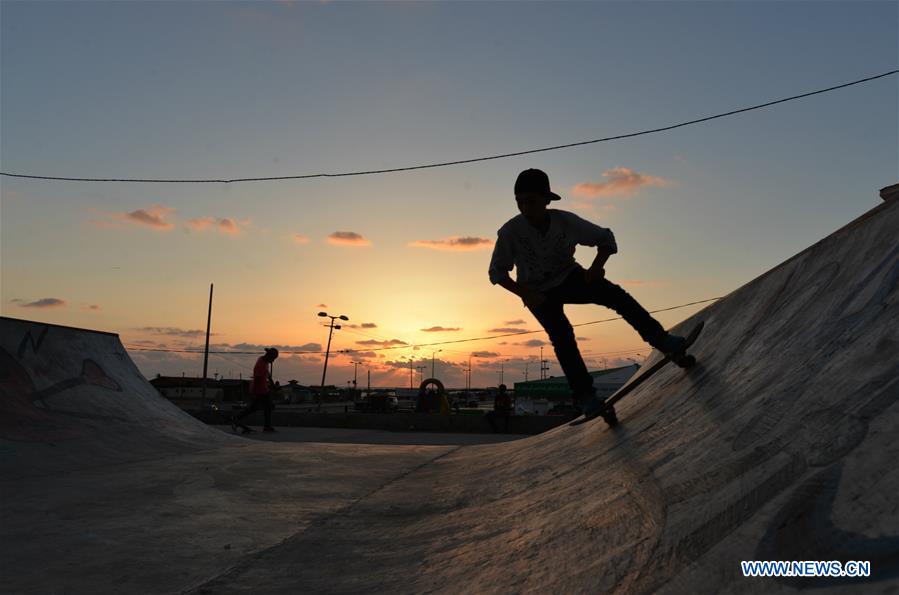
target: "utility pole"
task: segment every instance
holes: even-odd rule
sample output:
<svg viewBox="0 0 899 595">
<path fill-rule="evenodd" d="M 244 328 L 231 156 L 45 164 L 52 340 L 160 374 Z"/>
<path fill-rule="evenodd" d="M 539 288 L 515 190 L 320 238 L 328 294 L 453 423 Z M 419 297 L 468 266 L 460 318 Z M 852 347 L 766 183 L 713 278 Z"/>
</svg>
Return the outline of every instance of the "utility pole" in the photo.
<svg viewBox="0 0 899 595">
<path fill-rule="evenodd" d="M 351 361 L 354 365 L 354 369 L 353 390 L 354 392 L 353 396 L 354 400 L 356 398 L 357 380 L 357 369 L 358 365 L 363 363 L 364 362 L 355 361 Z"/>
<path fill-rule="evenodd" d="M 207 377 L 209 346 L 209 342 L 211 323 L 211 316 L 213 293 L 213 284 L 210 284 L 210 291 L 208 309 L 207 325 L 204 355 L 203 376 L 202 388 L 201 407 L 205 407 L 206 400 Z"/>
<path fill-rule="evenodd" d="M 432 352 L 432 371 L 431 378 L 436 378 L 435 369 L 435 357 L 436 353 L 440 352 L 443 350 L 441 349 L 434 352 Z"/>
<path fill-rule="evenodd" d="M 320 395 L 318 407 L 319 411 L 321 408 L 321 403 L 324 398 L 325 381 L 331 341 L 332 335 L 335 328 L 339 330 L 342 327 L 339 325 L 335 325 L 335 320 L 338 319 L 345 321 L 350 320 L 345 315 L 335 316 L 331 316 L 325 312 L 319 312 L 318 317 L 326 317 L 331 319 L 329 326 L 330 328 L 325 360 L 321 384 Z"/>
</svg>

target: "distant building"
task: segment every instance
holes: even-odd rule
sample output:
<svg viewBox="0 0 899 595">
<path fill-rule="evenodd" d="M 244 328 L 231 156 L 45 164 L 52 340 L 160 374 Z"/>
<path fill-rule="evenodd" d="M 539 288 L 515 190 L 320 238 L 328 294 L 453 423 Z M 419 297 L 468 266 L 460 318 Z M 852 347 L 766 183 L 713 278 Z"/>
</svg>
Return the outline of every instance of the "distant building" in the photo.
<svg viewBox="0 0 899 595">
<path fill-rule="evenodd" d="M 560 402 L 572 399 L 572 394 L 566 378 L 562 377 L 551 377 L 547 379 L 524 382 L 515 382 L 514 391 L 516 399 L 545 400 Z M 590 373 L 594 380 L 594 387 L 598 396 L 608 397 L 621 387 L 639 368 L 638 363 L 629 366 L 591 372 Z"/>
<path fill-rule="evenodd" d="M 172 377 L 158 375 L 149 382 L 155 387 L 163 397 L 175 402 L 201 401 L 203 393 L 203 379 L 194 377 Z M 218 380 L 206 379 L 206 400 L 210 402 L 233 402 L 244 401 L 249 398 L 249 380 L 224 379 Z"/>
<path fill-rule="evenodd" d="M 278 392 L 281 401 L 287 403 L 296 403 L 298 404 L 314 402 L 314 394 L 313 390 L 306 386 L 301 385 L 295 380 L 290 380 L 287 385 L 281 386 Z"/>
</svg>

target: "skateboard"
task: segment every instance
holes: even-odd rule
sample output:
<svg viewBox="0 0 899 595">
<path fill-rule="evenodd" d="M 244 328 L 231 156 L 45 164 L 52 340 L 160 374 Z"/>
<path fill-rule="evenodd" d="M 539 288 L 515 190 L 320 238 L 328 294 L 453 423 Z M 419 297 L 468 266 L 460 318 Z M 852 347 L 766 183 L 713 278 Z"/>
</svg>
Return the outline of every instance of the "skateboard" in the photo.
<svg viewBox="0 0 899 595">
<path fill-rule="evenodd" d="M 224 421 L 224 423 L 231 425 L 233 433 L 237 433 L 237 429 L 241 428 L 243 434 L 249 434 L 255 432 L 252 428 L 236 420 L 233 415 L 231 416 L 225 416 L 217 405 L 212 405 L 212 409 L 219 415 L 220 419 Z"/>
<path fill-rule="evenodd" d="M 644 382 L 655 373 L 670 362 L 673 362 L 680 367 L 686 369 L 693 367 L 696 363 L 695 357 L 686 353 L 687 349 L 695 343 L 704 326 L 704 321 L 700 321 L 688 335 L 683 348 L 677 352 L 665 356 L 650 367 L 643 371 L 635 378 L 627 383 L 606 400 L 603 408 L 591 417 L 582 416 L 569 424 L 573 427 L 602 416 L 610 426 L 618 425 L 614 409 L 614 405 Z"/>
</svg>

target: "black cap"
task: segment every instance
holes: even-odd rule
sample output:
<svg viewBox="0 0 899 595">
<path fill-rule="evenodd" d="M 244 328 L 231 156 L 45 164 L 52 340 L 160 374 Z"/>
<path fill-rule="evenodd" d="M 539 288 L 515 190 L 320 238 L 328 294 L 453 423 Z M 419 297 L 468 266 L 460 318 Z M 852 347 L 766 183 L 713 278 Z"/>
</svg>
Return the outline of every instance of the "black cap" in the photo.
<svg viewBox="0 0 899 595">
<path fill-rule="evenodd" d="M 516 195 L 524 193 L 534 193 L 546 195 L 552 200 L 561 200 L 561 197 L 551 191 L 550 186 L 549 179 L 546 173 L 541 170 L 532 168 L 521 172 L 515 182 L 514 191 Z"/>
</svg>

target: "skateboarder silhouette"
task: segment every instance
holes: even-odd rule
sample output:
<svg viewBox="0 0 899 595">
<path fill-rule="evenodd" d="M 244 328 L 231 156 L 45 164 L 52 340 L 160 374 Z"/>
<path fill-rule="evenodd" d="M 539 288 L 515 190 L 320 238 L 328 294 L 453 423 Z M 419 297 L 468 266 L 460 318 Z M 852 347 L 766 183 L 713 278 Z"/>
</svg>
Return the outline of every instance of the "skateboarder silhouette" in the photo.
<svg viewBox="0 0 899 595">
<path fill-rule="evenodd" d="M 563 310 L 565 304 L 596 304 L 605 306 L 617 312 L 634 328 L 647 343 L 666 354 L 677 353 L 686 344 L 683 337 L 669 334 L 638 302 L 623 289 L 605 278 L 604 266 L 609 257 L 617 252 L 617 245 L 612 231 L 594 224 L 568 211 L 547 208 L 551 201 L 560 200 L 561 196 L 552 192 L 547 174 L 537 169 L 528 169 L 520 173 L 515 183 L 514 194 L 520 214 L 507 221 L 499 230 L 489 269 L 490 281 L 519 296 L 547 333 L 574 397 L 574 403 L 581 408 L 587 417 L 604 416 L 609 423 L 616 423 L 614 409 L 605 407 L 603 398 L 596 395 L 592 377 L 588 372 L 578 347 L 572 327 Z M 576 245 L 596 247 L 597 255 L 587 270 L 574 260 Z M 512 280 L 509 274 L 514 265 L 516 269 L 516 280 Z"/>
</svg>

